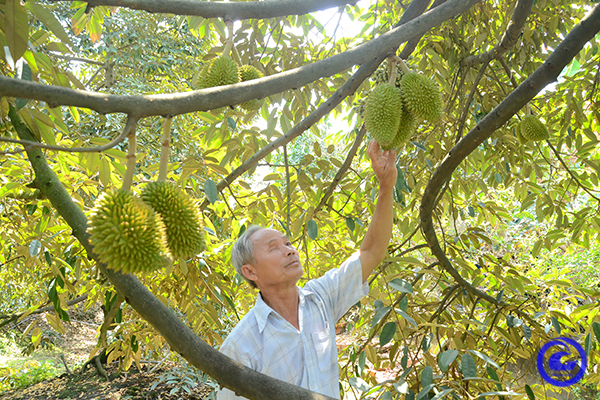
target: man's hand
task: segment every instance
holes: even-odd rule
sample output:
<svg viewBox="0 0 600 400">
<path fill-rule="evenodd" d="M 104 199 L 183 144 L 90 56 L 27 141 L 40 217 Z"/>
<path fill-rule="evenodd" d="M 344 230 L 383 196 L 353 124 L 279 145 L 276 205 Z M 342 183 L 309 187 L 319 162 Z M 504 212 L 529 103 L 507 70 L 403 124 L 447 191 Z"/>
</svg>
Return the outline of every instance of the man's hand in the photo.
<svg viewBox="0 0 600 400">
<path fill-rule="evenodd" d="M 390 190 L 395 186 L 397 178 L 396 159 L 396 154 L 395 150 L 383 151 L 380 146 L 375 140 L 371 140 L 368 146 L 367 152 L 371 160 L 372 167 L 379 181 L 380 187 L 380 191 L 385 191 Z"/>
</svg>

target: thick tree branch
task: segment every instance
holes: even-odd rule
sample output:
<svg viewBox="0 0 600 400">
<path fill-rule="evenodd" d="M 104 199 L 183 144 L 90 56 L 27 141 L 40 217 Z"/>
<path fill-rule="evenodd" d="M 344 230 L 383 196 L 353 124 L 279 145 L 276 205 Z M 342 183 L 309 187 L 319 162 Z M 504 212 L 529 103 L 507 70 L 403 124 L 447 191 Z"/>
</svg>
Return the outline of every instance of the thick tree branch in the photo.
<svg viewBox="0 0 600 400">
<path fill-rule="evenodd" d="M 193 15 L 208 18 L 224 18 L 234 20 L 277 18 L 292 15 L 301 15 L 334 7 L 339 7 L 349 4 L 354 5 L 358 0 L 305 0 L 301 1 L 291 0 L 274 0 L 239 2 L 201 1 L 189 0 L 88 0 L 88 7 L 100 6 L 123 7 L 155 13 L 163 13 L 181 15 Z M 73 0 L 51 0 L 55 2 L 64 1 L 73 2 Z"/>
<path fill-rule="evenodd" d="M 40 149 L 30 149 L 27 154 L 41 189 L 58 212 L 73 230 L 73 234 L 85 249 L 89 257 L 97 261 L 101 271 L 113 284 L 119 294 L 147 321 L 157 329 L 170 345 L 172 349 L 180 354 L 193 365 L 214 378 L 223 386 L 235 391 L 238 395 L 255 400 L 269 400 L 279 398 L 298 400 L 333 400 L 333 399 L 267 376 L 248 368 L 217 351 L 202 340 L 188 327 L 166 306 L 151 293 L 135 276 L 113 271 L 97 259 L 87 233 L 87 218 L 81 209 L 73 200 L 47 162 L 45 157 Z M 9 115 L 18 134 L 23 140 L 33 140 L 33 136 L 11 105 Z"/>
<path fill-rule="evenodd" d="M 598 5 L 576 26 L 572 30 L 540 67 L 500 103 L 497 107 L 484 117 L 473 129 L 452 148 L 446 157 L 434 172 L 423 194 L 420 212 L 421 228 L 428 244 L 433 254 L 439 261 L 443 268 L 462 286 L 474 295 L 498 306 L 503 306 L 495 298 L 477 289 L 463 278 L 454 267 L 440 246 L 432 219 L 434 209 L 437 203 L 436 199 L 440 190 L 450 179 L 454 171 L 463 160 L 498 128 L 505 124 L 514 114 L 524 106 L 548 84 L 555 81 L 560 73 L 583 47 L 600 29 L 600 5 Z M 527 316 L 519 310 L 520 315 Z"/>
<path fill-rule="evenodd" d="M 402 59 L 406 60 L 412 53 L 421 39 L 423 34 L 415 37 L 409 40 L 405 45 L 399 56 Z M 437 7 L 446 2 L 446 0 L 435 0 L 431 6 L 430 11 Z M 430 1 L 426 1 L 427 5 Z M 407 12 L 409 11 L 407 8 Z"/>
<path fill-rule="evenodd" d="M 423 34 L 433 27 L 463 12 L 482 0 L 452 0 L 399 27 L 385 33 L 379 37 L 345 52 L 308 65 L 274 75 L 232 85 L 205 89 L 183 93 L 140 96 L 123 96 L 81 91 L 64 87 L 52 86 L 0 76 L 0 95 L 45 101 L 52 106 L 66 105 L 89 108 L 102 114 L 120 112 L 139 118 L 157 115 L 171 116 L 197 111 L 202 111 L 236 104 L 259 98 L 263 98 L 290 89 L 301 87 L 323 77 L 327 77 L 348 69 L 355 65 L 365 63 L 371 60 L 381 60 L 393 53 L 400 44 L 412 38 Z M 243 3 L 223 3 L 227 4 L 245 4 Z"/>
<path fill-rule="evenodd" d="M 469 56 L 461 61 L 461 66 L 474 66 L 478 64 L 488 62 L 492 59 L 498 58 L 514 45 L 517 41 L 522 31 L 524 25 L 531 11 L 533 0 L 519 0 L 513 12 L 513 14 L 505 32 L 499 43 L 491 50 L 482 54 Z"/>
</svg>

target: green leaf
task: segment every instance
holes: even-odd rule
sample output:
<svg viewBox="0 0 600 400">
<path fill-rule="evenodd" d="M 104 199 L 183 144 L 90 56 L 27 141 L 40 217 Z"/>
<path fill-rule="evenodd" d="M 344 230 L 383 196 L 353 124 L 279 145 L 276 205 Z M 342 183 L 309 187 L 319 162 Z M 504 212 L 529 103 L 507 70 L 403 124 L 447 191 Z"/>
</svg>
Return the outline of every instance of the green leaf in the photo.
<svg viewBox="0 0 600 400">
<path fill-rule="evenodd" d="M 551 322 L 554 328 L 558 335 L 562 334 L 561 333 L 561 327 L 559 322 L 556 317 L 552 316 L 551 317 Z"/>
<path fill-rule="evenodd" d="M 367 392 L 370 388 L 370 387 L 367 382 L 366 382 L 362 379 L 359 377 L 353 377 L 349 379 L 349 384 L 356 389 L 362 392 Z"/>
<path fill-rule="evenodd" d="M 375 326 L 391 309 L 390 307 L 380 307 L 376 312 L 371 323 L 371 327 Z"/>
<path fill-rule="evenodd" d="M 420 400 L 420 399 L 425 397 L 435 386 L 434 384 L 430 384 L 430 385 L 423 387 L 423 389 L 417 394 L 416 399 L 416 400 Z"/>
<path fill-rule="evenodd" d="M 318 236 L 318 227 L 316 221 L 315 221 L 312 219 L 310 219 L 307 224 L 307 232 L 309 237 L 313 240 L 315 240 Z"/>
<path fill-rule="evenodd" d="M 525 336 L 528 340 L 530 340 L 532 335 L 531 328 L 525 324 L 524 324 L 521 326 Z"/>
<path fill-rule="evenodd" d="M 230 117 L 227 118 L 227 123 L 230 128 L 235 131 L 236 129 L 236 123 L 234 119 Z"/>
<path fill-rule="evenodd" d="M 424 388 L 428 386 L 433 384 L 433 371 L 431 366 L 426 366 L 421 373 L 421 386 Z"/>
<path fill-rule="evenodd" d="M 472 378 L 477 377 L 477 370 L 476 363 L 472 356 L 468 353 L 464 353 L 462 357 L 461 363 L 461 367 L 463 375 L 466 378 Z"/>
<path fill-rule="evenodd" d="M 4 10 L 5 28 L 6 42 L 12 58 L 12 63 L 11 68 L 14 68 L 14 64 L 23 56 L 28 47 L 29 29 L 29 23 L 27 13 L 24 6 L 22 6 L 20 0 L 6 0 Z"/>
<path fill-rule="evenodd" d="M 389 322 L 384 325 L 383 329 L 382 329 L 379 337 L 380 347 L 382 347 L 388 343 L 393 337 L 396 331 L 396 323 L 394 322 Z"/>
<path fill-rule="evenodd" d="M 17 73 L 16 75 L 18 79 L 24 79 L 22 80 L 32 81 L 32 74 L 31 69 L 29 65 L 25 60 L 21 60 L 17 65 Z M 15 103 L 17 111 L 24 107 L 29 101 L 29 99 L 16 98 Z"/>
<path fill-rule="evenodd" d="M 430 348 L 433 336 L 431 333 L 430 334 L 423 337 L 422 344 L 422 348 L 424 352 L 427 352 L 429 349 Z"/>
<path fill-rule="evenodd" d="M 438 363 L 439 366 L 441 370 L 445 372 L 448 368 L 450 364 L 452 364 L 457 357 L 459 352 L 455 349 L 451 349 L 442 353 L 439 358 Z"/>
<path fill-rule="evenodd" d="M 593 322 L 592 325 L 593 330 L 596 337 L 596 339 L 600 344 L 600 323 L 596 322 Z"/>
<path fill-rule="evenodd" d="M 345 222 L 348 228 L 351 232 L 353 232 L 355 228 L 355 222 L 353 218 L 349 217 L 347 217 Z"/>
<path fill-rule="evenodd" d="M 396 312 L 404 318 L 410 323 L 416 327 L 414 328 L 418 328 L 418 326 L 415 320 L 407 314 L 407 313 L 400 309 L 395 309 Z"/>
<path fill-rule="evenodd" d="M 34 239 L 30 244 L 28 250 L 31 257 L 34 257 L 38 255 L 41 249 L 42 245 L 42 243 L 38 240 Z"/>
<path fill-rule="evenodd" d="M 413 293 L 413 289 L 411 284 L 408 282 L 400 278 L 396 278 L 389 282 L 389 286 L 396 291 L 398 291 L 404 293 Z"/>
<path fill-rule="evenodd" d="M 535 400 L 535 396 L 530 386 L 526 384 L 525 386 L 525 390 L 529 399 L 530 400 Z"/>
<path fill-rule="evenodd" d="M 477 356 L 483 360 L 487 363 L 493 366 L 498 369 L 500 369 L 499 365 L 492 359 L 488 356 L 481 352 L 474 350 L 466 350 L 469 352 Z M 492 368 L 492 372 L 494 372 Z"/>
<path fill-rule="evenodd" d="M 204 191 L 210 203 L 213 204 L 217 201 L 218 197 L 218 193 L 217 188 L 215 182 L 210 179 L 207 179 L 204 184 Z"/>
<path fill-rule="evenodd" d="M 486 369 L 487 372 L 489 377 L 495 381 L 500 381 L 498 376 L 494 369 L 489 366 Z M 502 389 L 502 385 L 501 387 L 500 383 L 496 383 L 496 386 L 499 391 L 503 390 Z"/>
<path fill-rule="evenodd" d="M 28 1 L 25 5 L 31 12 L 38 19 L 58 38 L 65 44 L 72 48 L 73 48 L 73 44 L 69 36 L 60 23 L 56 18 L 52 12 L 47 9 L 43 6 L 34 1 Z"/>
<path fill-rule="evenodd" d="M 498 183 L 502 183 L 502 181 L 503 179 L 501 174 L 497 173 L 495 173 L 494 177 L 497 182 Z"/>
<path fill-rule="evenodd" d="M 588 333 L 586 336 L 584 343 L 584 347 L 585 351 L 589 358 L 590 355 L 592 339 L 592 337 L 591 333 Z"/>
</svg>

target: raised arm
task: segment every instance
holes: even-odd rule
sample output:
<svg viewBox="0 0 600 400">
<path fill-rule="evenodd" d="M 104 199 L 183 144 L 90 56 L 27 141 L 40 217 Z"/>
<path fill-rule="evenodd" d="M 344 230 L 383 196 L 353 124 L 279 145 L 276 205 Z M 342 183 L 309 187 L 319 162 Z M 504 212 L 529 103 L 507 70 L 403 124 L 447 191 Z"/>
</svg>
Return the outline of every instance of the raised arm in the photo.
<svg viewBox="0 0 600 400">
<path fill-rule="evenodd" d="M 397 177 L 397 172 L 395 164 L 396 154 L 394 150 L 388 151 L 383 151 L 373 139 L 368 146 L 368 154 L 371 160 L 372 167 L 379 181 L 379 193 L 372 219 L 359 251 L 359 256 L 361 261 L 363 282 L 367 280 L 372 271 L 376 268 L 386 255 L 388 245 L 391 238 L 393 219 L 393 189 L 395 185 Z"/>
</svg>

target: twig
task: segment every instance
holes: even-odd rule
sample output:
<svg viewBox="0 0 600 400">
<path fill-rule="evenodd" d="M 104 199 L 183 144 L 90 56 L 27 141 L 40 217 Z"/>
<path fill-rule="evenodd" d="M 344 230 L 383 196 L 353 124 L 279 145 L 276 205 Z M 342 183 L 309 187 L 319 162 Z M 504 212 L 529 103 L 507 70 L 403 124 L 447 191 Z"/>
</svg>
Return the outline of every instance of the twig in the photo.
<svg viewBox="0 0 600 400">
<path fill-rule="evenodd" d="M 352 161 L 355 156 L 366 133 L 366 128 L 363 123 L 348 154 L 342 165 L 337 172 L 332 182 L 329 186 L 326 192 L 319 203 L 315 208 L 313 212 L 313 216 L 317 214 L 322 208 L 331 196 L 344 175 L 352 163 Z"/>
<path fill-rule="evenodd" d="M 290 187 L 290 177 L 288 161 L 287 148 L 287 144 L 283 146 L 284 162 L 285 162 L 286 184 L 286 193 L 287 201 L 286 222 L 286 226 L 287 234 L 291 237 L 291 233 L 290 226 L 291 226 L 290 219 L 291 194 Z"/>
<path fill-rule="evenodd" d="M 137 122 L 136 118 L 129 116 L 126 125 L 121 134 L 111 141 L 103 145 L 94 147 L 74 147 L 72 148 L 60 146 L 45 144 L 33 141 L 16 139 L 1 137 L 0 142 L 6 142 L 20 144 L 24 146 L 24 150 L 27 151 L 34 148 L 40 148 L 50 150 L 61 151 L 73 153 L 76 152 L 86 153 L 93 152 L 101 152 L 112 148 L 120 143 L 130 134 L 132 129 L 134 129 Z"/>
<path fill-rule="evenodd" d="M 488 57 L 484 62 L 472 86 L 464 107 L 463 112 L 460 118 L 460 123 L 455 142 L 456 144 L 462 138 L 462 134 L 466 121 L 471 104 L 478 85 L 485 72 L 485 71 L 489 64 L 491 57 Z"/>
<path fill-rule="evenodd" d="M 600 203 L 600 199 L 593 194 L 589 188 L 582 184 L 569 168 L 564 161 L 557 150 L 547 138 L 546 142 L 553 152 L 561 164 L 568 173 L 573 179 L 580 188 L 581 188 L 593 198 Z M 539 148 L 537 149 L 541 152 Z"/>
<path fill-rule="evenodd" d="M 129 191 L 131 187 L 133 182 L 133 178 L 135 174 L 136 160 L 136 135 L 135 128 L 133 128 L 128 136 L 129 146 L 128 144 L 127 165 L 126 172 L 124 178 L 121 190 Z"/>
<path fill-rule="evenodd" d="M 172 118 L 165 118 L 163 124 L 163 131 L 161 141 L 161 151 L 160 156 L 159 171 L 157 181 L 165 181 L 167 177 L 170 152 L 171 132 Z"/>
<path fill-rule="evenodd" d="M 120 307 L 124 300 L 124 297 L 117 293 L 117 297 L 114 302 L 111 308 L 105 316 L 104 321 L 101 327 L 100 332 L 100 343 L 106 347 L 106 335 L 111 325 L 113 320 L 117 314 L 120 309 Z"/>
</svg>

